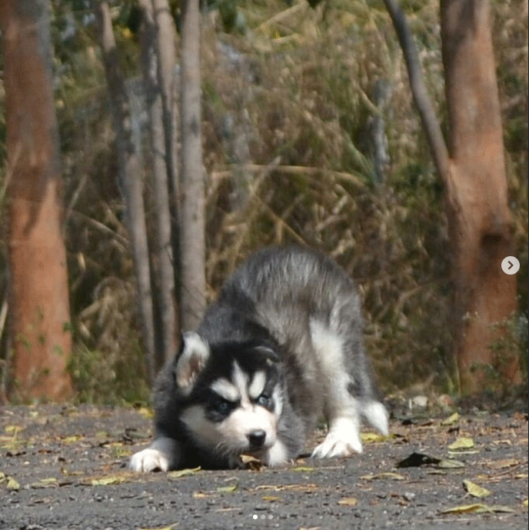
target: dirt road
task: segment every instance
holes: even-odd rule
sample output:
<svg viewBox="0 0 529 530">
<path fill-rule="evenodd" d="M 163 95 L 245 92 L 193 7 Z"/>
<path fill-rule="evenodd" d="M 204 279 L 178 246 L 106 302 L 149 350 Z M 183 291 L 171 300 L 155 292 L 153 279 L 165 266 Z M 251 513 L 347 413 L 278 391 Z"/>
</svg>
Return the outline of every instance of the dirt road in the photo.
<svg viewBox="0 0 529 530">
<path fill-rule="evenodd" d="M 451 529 L 466 528 L 493 529 L 523 529 L 528 525 L 528 425 L 526 413 L 516 412 L 501 414 L 480 413 L 431 419 L 392 421 L 392 438 L 382 440 L 378 436 L 364 435 L 364 454 L 347 459 L 319 461 L 303 458 L 280 470 L 261 469 L 229 471 L 188 470 L 169 474 L 131 474 L 125 467 L 128 456 L 148 441 L 152 429 L 147 410 L 116 408 L 39 406 L 0 408 L 0 529 L 19 530 L 62 529 L 68 530 L 175 529 L 330 529 Z"/>
</svg>

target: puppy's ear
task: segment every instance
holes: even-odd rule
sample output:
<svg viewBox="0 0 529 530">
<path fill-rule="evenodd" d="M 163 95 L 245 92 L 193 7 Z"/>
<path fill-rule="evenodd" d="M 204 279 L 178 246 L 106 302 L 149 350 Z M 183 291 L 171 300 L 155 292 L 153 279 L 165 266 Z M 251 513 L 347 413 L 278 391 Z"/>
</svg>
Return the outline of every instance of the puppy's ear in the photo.
<svg viewBox="0 0 529 530">
<path fill-rule="evenodd" d="M 210 355 L 210 349 L 208 343 L 195 332 L 184 332 L 181 339 L 180 351 L 176 361 L 175 370 L 175 378 L 177 387 L 186 395 L 190 394 L 198 376 L 204 367 Z"/>
<path fill-rule="evenodd" d="M 272 365 L 280 362 L 280 358 L 278 355 L 271 347 L 263 345 L 258 345 L 253 348 L 253 350 L 263 356 L 266 360 L 267 364 Z"/>
</svg>

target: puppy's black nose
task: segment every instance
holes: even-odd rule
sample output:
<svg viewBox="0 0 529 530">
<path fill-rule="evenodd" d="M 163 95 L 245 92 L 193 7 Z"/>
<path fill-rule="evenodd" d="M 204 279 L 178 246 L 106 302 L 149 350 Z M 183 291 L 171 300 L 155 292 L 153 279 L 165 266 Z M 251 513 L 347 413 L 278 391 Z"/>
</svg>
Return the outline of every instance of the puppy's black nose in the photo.
<svg viewBox="0 0 529 530">
<path fill-rule="evenodd" d="M 247 436 L 250 443 L 250 448 L 253 449 L 258 449 L 262 447 L 265 441 L 266 435 L 265 431 L 263 430 L 257 430 L 250 432 Z"/>
</svg>

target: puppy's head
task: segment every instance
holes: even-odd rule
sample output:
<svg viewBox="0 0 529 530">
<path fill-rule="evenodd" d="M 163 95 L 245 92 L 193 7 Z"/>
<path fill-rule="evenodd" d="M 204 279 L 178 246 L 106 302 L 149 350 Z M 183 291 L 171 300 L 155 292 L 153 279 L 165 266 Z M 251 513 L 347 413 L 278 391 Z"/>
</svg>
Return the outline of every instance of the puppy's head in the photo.
<svg viewBox="0 0 529 530">
<path fill-rule="evenodd" d="M 175 365 L 175 379 L 178 390 L 185 399 L 181 419 L 198 446 L 212 453 L 224 457 L 233 457 L 244 453 L 258 456 L 274 445 L 277 439 L 277 422 L 281 413 L 283 400 L 279 357 L 269 346 L 253 343 L 225 342 L 210 345 L 196 333 L 186 333 L 183 337 L 181 349 Z"/>
</svg>

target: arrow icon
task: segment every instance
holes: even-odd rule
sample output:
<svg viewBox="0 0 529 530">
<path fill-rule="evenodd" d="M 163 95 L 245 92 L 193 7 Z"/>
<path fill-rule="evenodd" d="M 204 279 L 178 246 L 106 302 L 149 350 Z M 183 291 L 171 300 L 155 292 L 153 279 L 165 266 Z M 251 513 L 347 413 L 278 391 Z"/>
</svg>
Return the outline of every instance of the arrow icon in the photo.
<svg viewBox="0 0 529 530">
<path fill-rule="evenodd" d="M 514 275 L 519 271 L 520 267 L 520 263 L 518 259 L 512 256 L 508 256 L 502 260 L 501 267 L 504 273 L 510 275 Z"/>
</svg>

